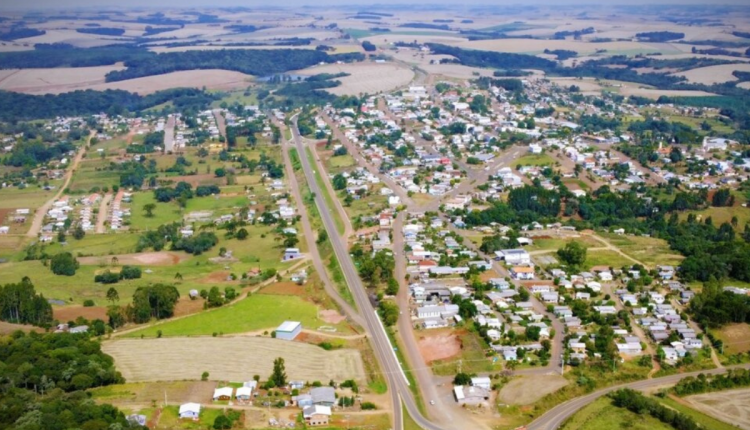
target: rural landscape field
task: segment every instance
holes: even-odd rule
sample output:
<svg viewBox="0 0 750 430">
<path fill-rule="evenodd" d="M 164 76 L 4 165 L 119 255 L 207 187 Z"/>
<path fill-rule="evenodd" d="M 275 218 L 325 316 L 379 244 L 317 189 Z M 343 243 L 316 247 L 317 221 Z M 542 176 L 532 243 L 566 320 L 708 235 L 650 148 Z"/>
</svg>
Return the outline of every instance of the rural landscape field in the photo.
<svg viewBox="0 0 750 430">
<path fill-rule="evenodd" d="M 382 430 L 607 430 L 611 429 L 706 430 L 750 429 L 750 5 L 740 1 L 603 2 L 584 5 L 539 0 L 525 4 L 435 1 L 369 3 L 360 0 L 263 4 L 221 0 L 215 2 L 30 0 L 0 7 L 0 429 L 248 429 L 303 428 Z"/>
</svg>

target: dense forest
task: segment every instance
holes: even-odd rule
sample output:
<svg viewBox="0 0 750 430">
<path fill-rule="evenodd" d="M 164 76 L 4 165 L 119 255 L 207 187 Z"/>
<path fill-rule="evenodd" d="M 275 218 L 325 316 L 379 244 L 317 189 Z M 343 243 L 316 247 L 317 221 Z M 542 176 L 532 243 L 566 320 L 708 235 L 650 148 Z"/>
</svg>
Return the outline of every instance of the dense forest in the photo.
<svg viewBox="0 0 750 430">
<path fill-rule="evenodd" d="M 125 382 L 115 369 L 112 358 L 102 353 L 100 345 L 83 334 L 43 334 L 17 332 L 12 335 L 0 338 L 0 378 L 3 382 L 3 388 L 0 392 L 0 429 L 54 430 L 79 429 L 95 430 L 116 429 L 147 429 L 129 422 L 123 413 L 113 406 L 94 402 L 84 390 L 90 388 Z"/>
<path fill-rule="evenodd" d="M 473 50 L 468 50 L 440 44 L 429 43 L 428 46 L 435 55 L 447 55 L 455 57 L 463 64 L 468 66 L 494 68 L 499 69 L 522 69 L 529 68 L 547 70 L 554 70 L 557 66 L 555 62 L 534 56 L 521 54 Z"/>
<path fill-rule="evenodd" d="M 666 42 L 684 38 L 685 34 L 681 32 L 660 31 L 656 32 L 647 32 L 637 33 L 636 36 L 639 39 L 649 42 Z"/>
<path fill-rule="evenodd" d="M 50 94 L 42 95 L 33 95 L 4 91 L 0 91 L 0 120 L 12 121 L 17 120 L 28 120 L 61 116 L 90 115 L 104 112 L 113 115 L 136 112 L 171 101 L 175 107 L 182 109 L 204 109 L 216 96 L 197 89 L 179 88 L 166 90 L 143 96 L 138 94 L 120 90 L 92 91 L 94 90 L 77 91 L 55 95 Z"/>
<path fill-rule="evenodd" d="M 63 155 L 71 151 L 75 150 L 75 146 L 68 142 L 62 142 L 57 144 L 49 145 L 36 141 L 30 141 L 28 142 L 22 142 L 14 146 L 10 153 L 4 158 L 2 164 L 17 167 L 34 167 L 40 164 L 43 164 L 51 160 L 62 158 Z"/>
<path fill-rule="evenodd" d="M 109 36 L 121 36 L 125 33 L 125 29 L 119 28 L 95 27 L 89 28 L 80 28 L 76 30 L 78 33 L 87 34 L 91 34 Z"/>
<path fill-rule="evenodd" d="M 53 319 L 51 306 L 43 296 L 36 294 L 35 289 L 33 285 L 28 277 L 24 277 L 19 283 L 13 283 L 0 285 L 0 320 L 20 324 L 29 324 L 47 327 L 52 323 Z"/>
<path fill-rule="evenodd" d="M 74 67 L 87 67 L 107 65 L 112 65 L 118 62 L 144 57 L 153 57 L 158 54 L 145 50 L 129 47 L 113 46 L 83 49 L 84 48 L 75 48 L 71 45 L 60 43 L 54 44 L 36 44 L 34 50 L 15 52 L 0 52 L 0 69 L 39 68 Z"/>
<path fill-rule="evenodd" d="M 323 51 L 299 49 L 279 49 L 277 50 L 227 50 L 172 52 L 138 58 L 133 58 L 124 62 L 128 69 L 117 71 L 112 71 L 106 75 L 106 80 L 110 82 L 169 73 L 174 71 L 204 69 L 217 69 L 230 70 L 258 76 L 265 76 L 308 67 L 322 62 L 329 63 L 340 61 L 349 62 L 361 60 L 365 57 L 361 53 L 339 54 L 328 54 Z"/>
<path fill-rule="evenodd" d="M 0 32 L 0 40 L 5 41 L 13 41 L 17 39 L 27 38 L 32 37 L 38 36 L 46 34 L 46 31 L 29 28 L 21 27 L 15 27 L 5 32 Z"/>
<path fill-rule="evenodd" d="M 441 30 L 450 30 L 449 26 L 445 24 L 439 24 L 419 23 L 414 22 L 410 23 L 405 23 L 400 25 L 399 27 L 406 28 L 426 29 Z"/>
</svg>

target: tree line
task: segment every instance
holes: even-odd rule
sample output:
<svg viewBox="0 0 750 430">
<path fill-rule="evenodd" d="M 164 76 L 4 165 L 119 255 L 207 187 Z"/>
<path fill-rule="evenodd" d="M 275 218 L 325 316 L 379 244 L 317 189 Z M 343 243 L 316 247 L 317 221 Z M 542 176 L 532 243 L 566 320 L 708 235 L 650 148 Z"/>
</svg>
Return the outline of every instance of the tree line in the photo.
<svg viewBox="0 0 750 430">
<path fill-rule="evenodd" d="M 185 70 L 210 69 L 219 69 L 235 71 L 258 76 L 264 76 L 294 70 L 302 69 L 320 63 L 327 63 L 360 61 L 365 57 L 360 53 L 338 54 L 331 55 L 321 51 L 301 49 L 257 50 L 227 50 L 172 52 L 158 54 L 154 56 L 144 56 L 124 61 L 127 69 L 109 72 L 106 76 L 106 82 L 112 82 Z"/>
<path fill-rule="evenodd" d="M 613 392 L 607 395 L 612 399 L 614 405 L 618 407 L 627 409 L 639 415 L 648 414 L 664 423 L 672 426 L 677 430 L 701 430 L 704 428 L 690 417 L 671 408 L 665 406 L 655 399 L 647 397 L 636 391 L 628 388 L 624 388 Z"/>
<path fill-rule="evenodd" d="M 22 324 L 30 324 L 38 326 L 48 327 L 53 322 L 53 315 L 51 306 L 44 296 L 36 293 L 34 286 L 28 277 L 24 277 L 21 282 L 5 284 L 0 286 L 0 320 L 8 322 Z"/>
</svg>

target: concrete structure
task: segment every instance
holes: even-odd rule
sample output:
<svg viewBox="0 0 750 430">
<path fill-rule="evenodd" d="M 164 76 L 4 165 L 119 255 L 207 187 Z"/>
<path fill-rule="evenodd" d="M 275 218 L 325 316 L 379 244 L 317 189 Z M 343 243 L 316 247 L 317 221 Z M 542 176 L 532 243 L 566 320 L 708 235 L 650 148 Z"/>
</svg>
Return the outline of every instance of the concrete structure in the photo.
<svg viewBox="0 0 750 430">
<path fill-rule="evenodd" d="M 288 340 L 290 341 L 295 339 L 300 333 L 302 329 L 302 323 L 295 321 L 285 321 L 275 330 L 276 337 L 277 339 Z"/>
</svg>

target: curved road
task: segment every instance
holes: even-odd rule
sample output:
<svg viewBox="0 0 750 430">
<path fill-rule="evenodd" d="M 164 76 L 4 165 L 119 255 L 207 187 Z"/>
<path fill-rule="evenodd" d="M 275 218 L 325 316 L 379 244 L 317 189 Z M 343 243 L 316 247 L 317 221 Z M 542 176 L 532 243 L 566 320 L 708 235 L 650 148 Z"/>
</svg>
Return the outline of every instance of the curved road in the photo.
<svg viewBox="0 0 750 430">
<path fill-rule="evenodd" d="M 402 400 L 408 412 L 414 420 L 421 428 L 429 430 L 443 430 L 442 427 L 426 419 L 418 409 L 383 326 L 371 303 L 343 240 L 337 233 L 334 221 L 315 179 L 314 174 L 301 140 L 297 126 L 297 114 L 292 119 L 293 127 L 291 127 L 294 141 L 298 151 L 303 169 L 323 222 L 347 283 L 364 320 L 364 327 L 368 331 L 372 345 L 388 384 L 393 406 L 394 416 L 394 426 L 395 430 L 401 430 L 403 426 L 401 403 Z"/>
</svg>

